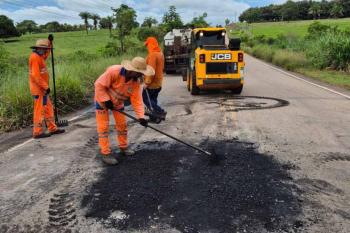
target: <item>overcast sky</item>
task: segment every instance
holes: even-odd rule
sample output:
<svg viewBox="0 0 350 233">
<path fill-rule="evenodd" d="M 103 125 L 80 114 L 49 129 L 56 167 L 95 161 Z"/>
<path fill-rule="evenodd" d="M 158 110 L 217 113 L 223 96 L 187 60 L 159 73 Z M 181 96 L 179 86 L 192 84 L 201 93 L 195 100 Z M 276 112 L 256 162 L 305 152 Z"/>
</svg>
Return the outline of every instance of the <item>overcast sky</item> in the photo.
<svg viewBox="0 0 350 233">
<path fill-rule="evenodd" d="M 117 8 L 120 4 L 124 3 L 134 8 L 137 12 L 137 21 L 142 22 L 145 17 L 150 16 L 154 17 L 160 22 L 164 13 L 170 5 L 175 5 L 184 22 L 188 22 L 194 17 L 200 15 L 204 12 L 208 13 L 207 21 L 213 25 L 220 24 L 224 24 L 225 19 L 228 18 L 233 21 L 245 10 L 250 7 L 266 5 L 285 2 L 287 0 L 196 0 L 174 0 L 172 1 L 166 0 L 80 0 L 0 0 L 0 14 L 6 15 L 17 22 L 27 19 L 33 20 L 39 24 L 44 24 L 50 21 L 58 21 L 62 23 L 81 24 L 82 20 L 78 17 L 79 12 L 86 11 L 98 14 L 103 17 L 112 14 L 111 7 Z"/>
</svg>

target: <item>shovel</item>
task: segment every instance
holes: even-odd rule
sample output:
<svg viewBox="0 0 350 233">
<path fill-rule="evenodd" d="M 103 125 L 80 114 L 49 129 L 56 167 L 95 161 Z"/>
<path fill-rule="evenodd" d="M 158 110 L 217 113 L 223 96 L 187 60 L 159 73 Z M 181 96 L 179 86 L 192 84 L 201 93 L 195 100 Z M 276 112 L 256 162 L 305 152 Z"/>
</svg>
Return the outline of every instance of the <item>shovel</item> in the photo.
<svg viewBox="0 0 350 233">
<path fill-rule="evenodd" d="M 211 157 L 215 156 L 213 154 L 198 147 L 190 144 L 179 139 L 160 130 L 150 125 L 147 126 L 147 127 L 164 135 L 185 145 L 207 156 Z M 115 110 L 122 114 L 135 121 L 139 122 L 139 120 L 135 117 L 121 110 Z"/>
<path fill-rule="evenodd" d="M 58 113 L 57 108 L 58 110 L 57 103 L 56 87 L 55 76 L 54 55 L 53 42 L 54 38 L 52 34 L 51 33 L 48 37 L 49 42 L 50 40 L 51 46 L 51 54 L 52 72 L 53 81 L 54 97 L 54 110 L 55 122 L 58 127 L 64 127 L 68 126 L 68 121 L 66 120 L 59 120 L 58 115 Z"/>
</svg>

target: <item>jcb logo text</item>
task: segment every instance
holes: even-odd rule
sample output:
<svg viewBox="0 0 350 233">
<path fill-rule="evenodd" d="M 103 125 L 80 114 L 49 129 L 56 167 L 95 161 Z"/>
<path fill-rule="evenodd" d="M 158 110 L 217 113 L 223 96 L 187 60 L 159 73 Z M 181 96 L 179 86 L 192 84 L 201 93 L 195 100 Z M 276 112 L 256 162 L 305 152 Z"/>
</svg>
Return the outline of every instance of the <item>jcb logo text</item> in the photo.
<svg viewBox="0 0 350 233">
<path fill-rule="evenodd" d="M 231 54 L 212 54 L 211 57 L 212 60 L 231 60 L 232 58 Z"/>
</svg>

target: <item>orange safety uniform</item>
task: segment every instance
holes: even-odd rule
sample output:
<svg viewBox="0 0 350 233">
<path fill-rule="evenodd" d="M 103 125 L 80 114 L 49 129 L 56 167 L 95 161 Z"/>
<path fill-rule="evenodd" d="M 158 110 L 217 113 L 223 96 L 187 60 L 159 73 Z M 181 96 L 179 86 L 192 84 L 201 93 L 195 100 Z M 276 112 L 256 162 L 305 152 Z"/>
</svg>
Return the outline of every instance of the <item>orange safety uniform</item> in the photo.
<svg viewBox="0 0 350 233">
<path fill-rule="evenodd" d="M 103 103 L 110 100 L 114 103 L 114 108 L 120 110 L 124 109 L 124 101 L 130 99 L 131 104 L 138 118 L 144 118 L 144 107 L 141 94 L 141 82 L 132 80 L 126 82 L 125 79 L 126 70 L 120 65 L 115 65 L 108 68 L 105 73 L 98 78 L 95 83 L 95 91 L 96 113 L 97 128 L 99 140 L 99 143 L 101 154 L 107 155 L 111 153 L 111 150 L 109 144 L 109 112 Z M 117 140 L 121 149 L 125 149 L 128 147 L 127 134 L 127 124 L 125 116 L 117 111 L 112 111 L 115 121 L 117 133 Z"/>
<path fill-rule="evenodd" d="M 45 62 L 44 57 L 37 54 L 38 53 L 33 52 L 29 59 L 29 76 L 30 92 L 34 99 L 33 124 L 34 124 L 33 131 L 33 136 L 39 135 L 43 133 L 43 124 L 45 120 L 49 132 L 53 132 L 57 130 L 54 118 L 54 112 L 50 97 L 44 94 L 49 87 L 49 76 L 47 68 Z M 47 54 L 43 56 L 47 56 Z"/>
<path fill-rule="evenodd" d="M 161 50 L 157 41 L 155 37 L 150 37 L 146 40 L 145 44 L 147 47 L 148 51 L 148 55 L 146 59 L 147 64 L 153 67 L 155 71 L 155 75 L 153 76 L 145 76 L 144 82 L 147 86 L 148 89 L 158 89 L 162 87 L 163 78 L 164 62 L 164 55 Z"/>
</svg>

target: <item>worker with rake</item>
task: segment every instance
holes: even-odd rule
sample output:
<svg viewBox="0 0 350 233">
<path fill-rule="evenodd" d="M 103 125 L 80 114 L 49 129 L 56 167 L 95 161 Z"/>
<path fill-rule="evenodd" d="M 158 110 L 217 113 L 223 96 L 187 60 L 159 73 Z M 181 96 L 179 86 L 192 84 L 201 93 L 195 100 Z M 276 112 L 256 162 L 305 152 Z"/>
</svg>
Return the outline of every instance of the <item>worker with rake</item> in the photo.
<svg viewBox="0 0 350 233">
<path fill-rule="evenodd" d="M 117 154 L 111 150 L 109 140 L 109 110 L 111 110 L 115 121 L 120 152 L 122 155 L 129 156 L 133 155 L 136 153 L 128 147 L 127 132 L 127 124 L 125 115 L 120 112 L 124 110 L 124 102 L 130 100 L 131 104 L 139 122 L 143 126 L 148 127 L 148 122 L 144 117 L 144 106 L 142 98 L 141 87 L 143 76 L 152 76 L 155 72 L 153 68 L 147 64 L 145 59 L 141 57 L 135 57 L 132 61 L 124 60 L 121 65 L 115 65 L 110 67 L 99 77 L 95 83 L 95 95 L 96 115 L 97 127 L 99 142 L 100 154 L 102 161 L 108 165 L 114 165 L 118 164 Z"/>
<path fill-rule="evenodd" d="M 33 123 L 33 137 L 37 139 L 49 137 L 54 134 L 60 134 L 66 131 L 62 129 L 59 129 L 55 123 L 53 106 L 49 97 L 50 92 L 49 83 L 49 76 L 45 61 L 49 57 L 50 53 L 51 45 L 49 40 L 45 39 L 40 39 L 36 41 L 36 45 L 31 47 L 32 51 L 29 60 L 29 77 L 30 91 L 32 96 L 34 100 Z M 45 133 L 43 130 L 44 121 L 48 129 L 49 133 Z"/>
<path fill-rule="evenodd" d="M 144 89 L 142 94 L 144 102 L 146 106 L 146 113 L 150 118 L 150 120 L 160 124 L 160 121 L 165 119 L 167 113 L 164 109 L 159 106 L 158 101 L 158 96 L 162 88 L 163 77 L 164 63 L 164 54 L 163 54 L 156 38 L 154 37 L 148 37 L 144 45 L 148 48 L 147 64 L 151 66 L 155 70 L 155 74 L 150 76 L 146 75 L 144 81 Z"/>
</svg>

